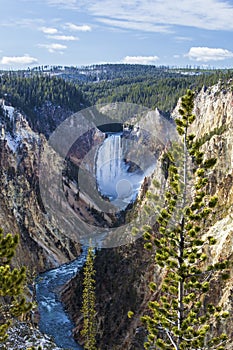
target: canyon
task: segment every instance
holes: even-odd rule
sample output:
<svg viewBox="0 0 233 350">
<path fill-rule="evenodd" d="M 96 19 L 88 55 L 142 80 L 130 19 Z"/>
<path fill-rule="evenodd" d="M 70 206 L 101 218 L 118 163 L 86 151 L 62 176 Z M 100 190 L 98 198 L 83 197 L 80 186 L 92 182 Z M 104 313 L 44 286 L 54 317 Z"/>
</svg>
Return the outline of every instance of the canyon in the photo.
<svg viewBox="0 0 233 350">
<path fill-rule="evenodd" d="M 52 130 L 43 133 L 30 126 L 26 115 L 2 100 L 1 104 L 4 112 L 0 119 L 4 127 L 0 143 L 0 179 L 1 183 L 0 204 L 0 223 L 6 232 L 20 233 L 20 241 L 14 261 L 15 266 L 26 265 L 31 276 L 71 261 L 81 254 L 82 247 L 79 241 L 79 234 L 74 238 L 51 212 L 47 212 L 40 194 L 39 173 L 41 154 L 46 150 L 50 150 L 47 138 Z M 97 250 L 95 259 L 96 279 L 96 302 L 98 331 L 97 336 L 98 347 L 103 350 L 142 350 L 146 332 L 139 318 L 147 311 L 147 303 L 152 297 L 147 284 L 155 273 L 158 287 L 163 277 L 163 271 L 158 267 L 154 267 L 152 255 L 143 248 L 143 240 L 140 234 L 138 238 L 127 244 Z M 232 261 L 233 245 L 233 213 L 232 209 L 233 199 L 233 106 L 232 81 L 225 86 L 220 82 L 212 87 L 205 87 L 196 95 L 194 110 L 196 117 L 192 130 L 197 136 L 207 159 L 211 157 L 217 157 L 217 163 L 209 173 L 209 192 L 218 196 L 218 205 L 210 222 L 207 223 L 203 234 L 212 234 L 217 240 L 217 245 L 209 249 L 208 254 L 210 261 L 225 259 Z M 153 175 L 158 181 L 165 181 L 160 157 L 173 131 L 159 114 L 158 110 L 146 112 L 143 122 L 134 121 L 135 129 L 131 134 L 131 140 L 147 147 L 158 160 Z M 81 271 L 62 288 L 62 300 L 75 325 L 74 335 L 79 343 L 84 344 L 80 332 L 82 326 L 81 303 L 83 275 Z M 219 303 L 230 315 L 227 321 L 219 326 L 219 331 L 225 331 L 233 340 L 233 303 L 232 294 L 233 276 L 231 271 L 228 281 L 221 281 L 216 273 L 211 281 L 211 292 L 208 298 Z M 75 147 L 69 152 L 71 158 L 79 152 L 81 158 L 102 139 L 101 131 L 93 134 L 96 143 L 90 143 L 90 134 L 82 140 L 82 149 Z M 146 184 L 142 188 L 135 206 L 125 217 L 130 222 L 133 214 L 140 212 L 143 206 L 146 188 L 150 188 L 152 177 L 148 176 Z M 85 207 L 87 203 L 85 197 L 80 211 L 95 224 L 103 225 L 103 221 L 99 221 L 98 214 L 96 220 Z M 71 112 L 58 110 L 59 116 L 53 115 L 53 119 L 59 124 L 65 117 L 70 116 Z M 54 107 L 47 105 L 41 113 L 55 113 Z M 139 146 L 135 154 L 131 154 L 131 159 L 142 159 Z M 178 116 L 179 102 L 172 114 L 172 119 Z M 147 141 L 155 140 L 161 134 L 163 139 L 149 145 Z M 131 309 L 135 315 L 129 320 L 127 314 Z M 32 298 L 32 293 L 29 289 L 27 297 Z M 150 135 L 156 130 L 155 139 Z M 68 188 L 75 192 L 71 183 Z M 232 349 L 230 344 L 227 349 Z"/>
</svg>

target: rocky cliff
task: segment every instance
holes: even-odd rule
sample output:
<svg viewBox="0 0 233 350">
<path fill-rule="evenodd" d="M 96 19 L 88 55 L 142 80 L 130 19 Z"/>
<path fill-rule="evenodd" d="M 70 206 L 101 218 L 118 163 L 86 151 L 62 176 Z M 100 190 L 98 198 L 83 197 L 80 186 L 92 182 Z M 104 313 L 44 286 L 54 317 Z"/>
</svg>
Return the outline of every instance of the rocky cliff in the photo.
<svg viewBox="0 0 233 350">
<path fill-rule="evenodd" d="M 18 111 L 14 107 L 5 105 L 2 100 L 2 113 L 0 123 L 2 126 L 1 130 L 0 151 L 0 184 L 1 188 L 0 197 L 0 224 L 6 232 L 20 233 L 20 242 L 14 262 L 16 265 L 23 264 L 33 271 L 38 272 L 58 265 L 75 258 L 80 253 L 80 245 L 72 241 L 62 229 L 58 227 L 55 220 L 45 212 L 42 200 L 40 196 L 38 172 L 41 153 L 44 148 L 48 147 L 46 139 L 43 135 L 35 132 L 31 129 L 25 116 Z"/>
<path fill-rule="evenodd" d="M 143 248 L 143 243 L 140 238 L 135 244 L 112 249 L 105 249 L 97 253 L 95 264 L 97 272 L 96 277 L 97 284 L 96 288 L 98 331 L 98 345 L 101 350 L 108 349 L 143 349 L 143 341 L 146 333 L 140 322 L 140 317 L 146 310 L 146 304 L 150 297 L 147 286 L 148 281 L 150 280 L 154 270 L 152 258 Z M 217 244 L 209 250 L 209 260 L 215 262 L 225 258 L 232 262 L 233 254 L 233 208 L 233 140 L 232 132 L 233 122 L 233 95 L 231 89 L 232 81 L 226 86 L 219 84 L 210 88 L 205 88 L 196 96 L 194 112 L 197 118 L 192 127 L 207 158 L 216 157 L 218 161 L 214 168 L 208 174 L 210 182 L 209 187 L 210 193 L 218 196 L 219 200 L 218 207 L 211 221 L 206 226 L 204 234 L 213 235 L 217 240 Z M 230 278 L 225 282 L 218 278 L 217 274 L 212 278 L 209 299 L 222 305 L 223 309 L 229 311 L 230 316 L 225 324 L 218 325 L 219 330 L 226 331 L 230 339 L 233 339 L 233 300 L 232 296 L 233 290 L 233 276 L 231 271 Z M 78 276 L 65 287 L 63 294 L 63 299 L 68 310 L 77 324 L 77 328 L 74 330 L 76 337 L 80 340 L 80 327 L 81 286 L 82 276 Z M 159 285 L 163 272 L 155 268 L 157 284 Z M 126 315 L 128 310 L 136 312 L 133 318 L 129 320 Z M 174 111 L 173 116 L 177 115 L 178 106 Z M 232 349 L 231 340 L 228 349 Z"/>
</svg>

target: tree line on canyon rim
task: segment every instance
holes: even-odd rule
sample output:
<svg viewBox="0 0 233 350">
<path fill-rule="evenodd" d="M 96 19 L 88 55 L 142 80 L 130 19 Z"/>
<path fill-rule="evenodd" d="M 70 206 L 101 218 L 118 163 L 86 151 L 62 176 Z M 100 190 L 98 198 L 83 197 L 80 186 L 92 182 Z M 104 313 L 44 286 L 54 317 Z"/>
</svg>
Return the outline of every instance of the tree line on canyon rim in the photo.
<svg viewBox="0 0 233 350">
<path fill-rule="evenodd" d="M 208 186 L 207 171 L 215 165 L 217 159 L 210 159 L 204 160 L 204 155 L 194 134 L 189 134 L 189 128 L 196 118 L 193 114 L 194 98 L 194 93 L 190 90 L 181 98 L 180 116 L 175 120 L 181 142 L 173 145 L 173 150 L 163 154 L 163 160 L 166 167 L 166 186 L 164 200 L 159 200 L 159 185 L 154 180 L 155 192 L 147 192 L 147 203 L 145 207 L 145 215 L 156 214 L 156 221 L 150 225 L 143 226 L 145 248 L 150 250 L 154 258 L 154 265 L 160 267 L 165 276 L 159 289 L 154 280 L 148 282 L 148 287 L 151 291 L 151 299 L 148 304 L 148 314 L 142 316 L 141 320 L 147 330 L 147 335 L 144 345 L 144 349 L 172 349 L 176 350 L 201 349 L 207 349 L 224 350 L 228 340 L 227 335 L 222 333 L 213 337 L 210 325 L 223 320 L 228 317 L 228 313 L 223 311 L 220 306 L 209 303 L 204 304 L 204 298 L 208 295 L 211 277 L 217 270 L 219 278 L 227 279 L 229 275 L 229 262 L 221 261 L 215 264 L 210 264 L 204 247 L 216 244 L 216 240 L 209 236 L 205 240 L 201 239 L 204 229 L 204 222 L 209 218 L 217 203 L 217 197 L 208 195 Z M 15 318 L 29 311 L 33 305 L 26 302 L 23 290 L 26 284 L 26 268 L 11 269 L 10 264 L 15 252 L 19 236 L 10 234 L 4 235 L 1 231 L 0 238 L 0 295 L 1 299 L 0 310 L 0 340 L 3 345 L 7 335 L 7 330 Z M 83 333 L 85 350 L 97 350 L 96 337 L 95 303 L 94 256 L 92 248 L 90 247 L 84 273 L 83 309 L 84 323 Z M 134 312 L 130 310 L 128 314 L 129 319 L 134 317 Z"/>
<path fill-rule="evenodd" d="M 151 69 L 146 66 L 141 67 L 128 65 L 109 65 L 97 67 L 102 71 L 103 76 L 101 80 L 93 82 L 91 81 L 83 82 L 75 78 L 75 75 L 64 74 L 60 76 L 53 76 L 51 71 L 51 76 L 42 71 L 20 72 L 5 72 L 0 75 L 0 96 L 19 108 L 26 113 L 29 120 L 30 125 L 35 129 L 41 121 L 39 116 L 37 110 L 47 103 L 65 108 L 72 112 L 76 112 L 83 108 L 103 103 L 123 102 L 141 104 L 146 107 L 151 108 L 159 108 L 167 117 L 175 107 L 179 97 L 184 94 L 187 88 L 194 89 L 198 91 L 204 86 L 210 86 L 222 79 L 223 85 L 232 77 L 232 70 L 200 70 L 194 71 L 189 69 L 178 71 L 164 67 Z"/>
</svg>

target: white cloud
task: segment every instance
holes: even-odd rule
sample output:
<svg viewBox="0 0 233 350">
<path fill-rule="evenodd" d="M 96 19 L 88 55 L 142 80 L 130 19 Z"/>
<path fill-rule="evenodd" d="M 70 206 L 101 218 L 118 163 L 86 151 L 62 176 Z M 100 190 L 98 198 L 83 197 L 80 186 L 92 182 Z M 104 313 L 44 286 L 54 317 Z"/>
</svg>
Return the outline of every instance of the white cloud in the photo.
<svg viewBox="0 0 233 350">
<path fill-rule="evenodd" d="M 219 48 L 199 47 L 191 47 L 189 51 L 185 56 L 189 58 L 190 60 L 194 60 L 202 62 L 215 61 L 219 61 L 231 58 L 233 58 L 233 52 L 230 51 L 226 49 Z"/>
<path fill-rule="evenodd" d="M 91 27 L 88 25 L 78 25 L 71 23 L 65 23 L 67 24 L 63 27 L 66 29 L 68 29 L 72 31 L 77 31 L 86 32 L 91 31 Z"/>
<path fill-rule="evenodd" d="M 122 61 L 123 63 L 134 64 L 153 64 L 160 58 L 157 56 L 125 56 Z"/>
<path fill-rule="evenodd" d="M 98 21 L 105 24 L 115 27 L 118 27 L 126 29 L 141 30 L 147 32 L 155 32 L 170 33 L 171 31 L 170 27 L 165 25 L 156 25 L 152 23 L 148 23 L 136 21 L 135 20 L 129 21 L 124 20 L 124 21 L 117 20 L 104 18 L 98 18 Z"/>
<path fill-rule="evenodd" d="M 194 40 L 190 37 L 182 36 L 177 36 L 176 35 L 175 40 L 179 42 L 191 41 Z"/>
<path fill-rule="evenodd" d="M 55 34 L 59 31 L 55 28 L 49 27 L 41 27 L 40 29 L 43 33 L 48 34 Z"/>
<path fill-rule="evenodd" d="M 0 62 L 1 62 L 1 64 L 6 65 L 19 64 L 21 65 L 26 64 L 28 65 L 39 62 L 38 61 L 37 58 L 32 57 L 28 55 L 23 55 L 25 56 L 3 56 Z"/>
<path fill-rule="evenodd" d="M 7 18 L 7 20 L 3 21 L 0 22 L 0 26 L 7 27 L 19 27 L 24 28 L 37 29 L 39 25 L 40 26 L 43 26 L 44 22 L 44 20 L 40 18 L 22 18 L 18 19 L 12 18 Z"/>
<path fill-rule="evenodd" d="M 138 24 L 139 29 L 143 29 L 141 23 L 144 23 L 145 27 L 154 26 L 154 32 L 157 27 L 163 26 L 167 27 L 177 25 L 213 30 L 233 30 L 233 6 L 231 2 L 226 0 L 197 0 L 193 1 L 183 0 L 178 0 L 174 1 L 168 0 L 120 0 L 115 1 L 109 0 L 47 0 L 50 5 L 56 5 L 81 10 L 96 17 L 97 20 L 102 22 L 106 20 L 119 21 L 118 25 L 122 24 L 125 28 L 124 20 L 135 25 Z"/>
<path fill-rule="evenodd" d="M 51 5 L 59 6 L 69 8 L 76 8 L 76 0 L 47 0 L 47 2 Z"/>
<path fill-rule="evenodd" d="M 72 36 L 60 35 L 50 35 L 46 37 L 49 39 L 64 41 L 75 41 L 80 39 L 77 37 Z"/>
<path fill-rule="evenodd" d="M 45 48 L 51 53 L 58 52 L 62 53 L 63 51 L 63 50 L 67 49 L 67 46 L 65 45 L 54 43 L 50 44 L 38 44 L 37 46 L 41 48 Z"/>
</svg>

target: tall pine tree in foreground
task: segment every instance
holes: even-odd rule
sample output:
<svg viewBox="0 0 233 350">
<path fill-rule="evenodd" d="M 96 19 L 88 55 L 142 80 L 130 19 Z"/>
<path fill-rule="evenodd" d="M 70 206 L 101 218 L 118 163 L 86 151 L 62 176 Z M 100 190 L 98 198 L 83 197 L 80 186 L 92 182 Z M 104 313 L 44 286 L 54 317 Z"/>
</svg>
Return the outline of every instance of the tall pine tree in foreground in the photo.
<svg viewBox="0 0 233 350">
<path fill-rule="evenodd" d="M 10 234 L 4 235 L 3 231 L 4 230 L 0 229 L 0 343 L 5 341 L 7 338 L 7 331 L 13 320 L 27 312 L 32 308 L 32 304 L 27 302 L 24 296 L 24 289 L 26 281 L 26 268 L 22 267 L 18 269 L 16 268 L 12 269 L 10 264 L 13 257 L 14 256 L 19 239 L 19 236 Z"/>
<path fill-rule="evenodd" d="M 208 195 L 208 186 L 207 171 L 216 164 L 216 159 L 204 159 L 204 155 L 200 150 L 194 134 L 189 134 L 189 128 L 195 119 L 193 114 L 194 98 L 194 93 L 188 90 L 186 95 L 181 98 L 180 117 L 176 119 L 177 129 L 181 139 L 181 146 L 174 145 L 173 150 L 166 153 L 167 165 L 167 177 L 164 201 L 159 211 L 155 225 L 148 225 L 144 226 L 145 247 L 155 251 L 155 263 L 163 268 L 164 277 L 160 291 L 152 280 L 149 286 L 154 296 L 148 305 L 151 313 L 142 317 L 142 321 L 146 326 L 148 333 L 147 339 L 144 345 L 145 349 L 205 350 L 204 349 L 224 350 L 227 339 L 226 333 L 215 337 L 210 337 L 209 331 L 211 325 L 228 316 L 228 312 L 223 312 L 220 307 L 207 303 L 210 280 L 217 269 L 221 278 L 227 278 L 227 262 L 221 262 L 211 265 L 205 252 L 207 247 L 216 243 L 213 237 L 201 238 L 205 232 L 205 224 L 217 202 L 217 197 Z"/>
<path fill-rule="evenodd" d="M 95 256 L 93 248 L 90 246 L 88 250 L 87 258 L 84 269 L 83 292 L 83 297 L 82 312 L 84 320 L 83 330 L 82 328 L 81 334 L 84 338 L 84 350 L 97 350 L 96 343 L 96 331 L 97 333 L 96 325 L 96 321 L 95 298 L 95 282 L 94 275 L 95 277 L 94 260 Z"/>
</svg>

